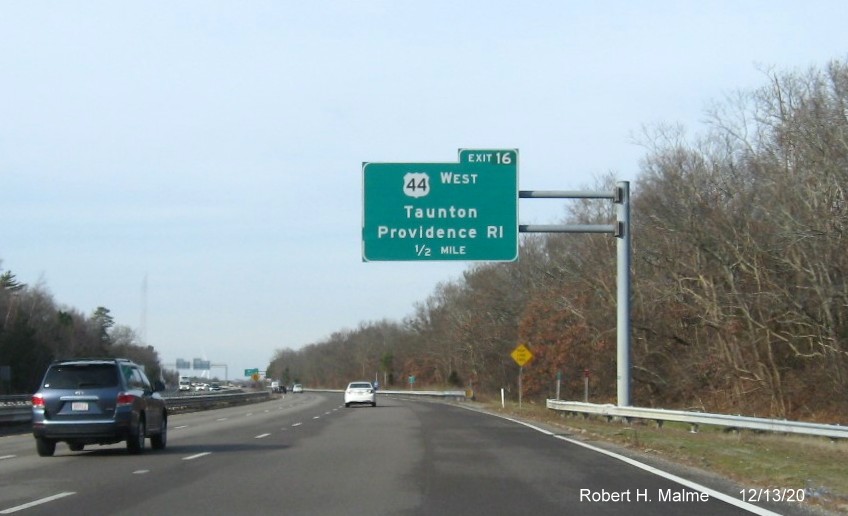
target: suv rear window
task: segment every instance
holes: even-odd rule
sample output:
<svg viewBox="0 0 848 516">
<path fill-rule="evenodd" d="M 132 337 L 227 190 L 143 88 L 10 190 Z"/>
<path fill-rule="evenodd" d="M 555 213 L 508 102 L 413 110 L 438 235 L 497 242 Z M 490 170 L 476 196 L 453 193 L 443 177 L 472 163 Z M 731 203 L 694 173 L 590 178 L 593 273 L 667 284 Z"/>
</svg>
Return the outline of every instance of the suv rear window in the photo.
<svg viewBox="0 0 848 516">
<path fill-rule="evenodd" d="M 44 388 L 65 389 L 114 387 L 118 385 L 117 368 L 115 364 L 79 364 L 77 365 L 61 365 L 50 368 L 47 373 L 44 382 Z"/>
</svg>

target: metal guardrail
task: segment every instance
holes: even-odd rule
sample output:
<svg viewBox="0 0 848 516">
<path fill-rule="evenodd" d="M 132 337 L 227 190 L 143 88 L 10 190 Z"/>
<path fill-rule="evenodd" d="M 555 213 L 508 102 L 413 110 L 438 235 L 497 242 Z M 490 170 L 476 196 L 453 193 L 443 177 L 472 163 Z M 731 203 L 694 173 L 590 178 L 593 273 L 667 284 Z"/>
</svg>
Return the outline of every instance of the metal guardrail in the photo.
<svg viewBox="0 0 848 516">
<path fill-rule="evenodd" d="M 466 391 L 423 391 L 401 390 L 378 390 L 377 394 L 387 394 L 401 396 L 426 397 L 449 398 L 457 400 L 462 400 L 466 399 Z"/>
<path fill-rule="evenodd" d="M 464 400 L 467 396 L 465 391 L 425 391 L 403 390 L 391 390 L 377 389 L 377 395 L 392 395 L 401 396 L 424 397 L 450 398 L 458 400 Z M 306 391 L 317 392 L 323 392 L 344 393 L 344 389 L 306 389 Z"/>
<path fill-rule="evenodd" d="M 171 413 L 181 413 L 235 405 L 259 402 L 270 399 L 270 391 L 209 394 L 192 394 L 182 395 L 178 393 L 163 396 Z M 14 396 L 0 396 L 0 425 L 9 424 L 22 424 L 31 421 L 31 395 L 16 395 Z M 398 391 L 378 390 L 378 394 L 465 399 L 466 395 L 465 391 L 420 391 L 402 390 Z M 342 393 L 344 390 L 318 389 L 308 389 L 309 391 Z"/>
<path fill-rule="evenodd" d="M 14 395 L 12 396 L 4 396 L 0 397 L 0 424 L 10 423 L 11 424 L 30 422 L 32 413 L 31 402 L 31 395 Z"/>
<path fill-rule="evenodd" d="M 271 395 L 270 391 L 259 391 L 257 392 L 247 392 L 197 395 L 182 395 L 164 396 L 168 408 L 171 413 L 182 413 L 243 404 L 254 403 L 269 400 Z M 0 397 L 0 424 L 23 424 L 32 420 L 31 395 L 17 395 Z"/>
<path fill-rule="evenodd" d="M 829 424 L 824 424 L 750 417 L 672 410 L 632 407 L 620 407 L 612 404 L 602 405 L 588 403 L 563 401 L 548 399 L 546 405 L 548 409 L 586 414 L 592 414 L 615 418 L 654 420 L 661 426 L 664 421 L 684 422 L 691 425 L 695 433 L 700 425 L 722 426 L 728 429 L 746 429 L 782 433 L 787 433 L 834 438 L 848 438 L 848 426 Z"/>
<path fill-rule="evenodd" d="M 165 397 L 166 404 L 170 413 L 183 413 L 235 405 L 239 405 L 259 402 L 269 400 L 271 396 L 270 391 L 259 391 L 255 392 L 242 392 L 236 393 L 214 394 L 179 396 L 171 396 Z"/>
</svg>

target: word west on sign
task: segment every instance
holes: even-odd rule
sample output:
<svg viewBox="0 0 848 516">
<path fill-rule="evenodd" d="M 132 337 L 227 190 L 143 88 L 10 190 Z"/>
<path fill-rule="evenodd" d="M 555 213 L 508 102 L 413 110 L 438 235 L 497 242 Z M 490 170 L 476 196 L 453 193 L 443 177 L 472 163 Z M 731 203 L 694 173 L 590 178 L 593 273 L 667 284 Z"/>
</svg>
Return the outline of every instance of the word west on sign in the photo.
<svg viewBox="0 0 848 516">
<path fill-rule="evenodd" d="M 476 150 L 460 149 L 458 163 L 363 163 L 363 192 L 362 261 L 462 260 L 515 261 L 518 255 L 518 203 L 517 150 Z"/>
</svg>

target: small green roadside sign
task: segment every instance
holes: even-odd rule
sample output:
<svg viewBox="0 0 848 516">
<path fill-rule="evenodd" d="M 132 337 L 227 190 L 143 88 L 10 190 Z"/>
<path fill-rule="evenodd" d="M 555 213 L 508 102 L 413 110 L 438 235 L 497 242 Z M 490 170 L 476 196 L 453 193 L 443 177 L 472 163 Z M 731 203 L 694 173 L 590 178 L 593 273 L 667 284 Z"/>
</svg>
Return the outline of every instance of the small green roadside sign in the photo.
<svg viewBox="0 0 848 516">
<path fill-rule="evenodd" d="M 413 261 L 424 260 L 515 261 L 518 256 L 518 153 L 517 149 L 495 150 L 480 150 L 460 149 L 458 163 L 363 163 L 363 198 L 362 261 Z"/>
<path fill-rule="evenodd" d="M 259 372 L 258 368 L 254 368 L 252 369 L 245 369 L 244 372 L 244 376 L 246 377 L 250 377 L 256 374 Z"/>
</svg>

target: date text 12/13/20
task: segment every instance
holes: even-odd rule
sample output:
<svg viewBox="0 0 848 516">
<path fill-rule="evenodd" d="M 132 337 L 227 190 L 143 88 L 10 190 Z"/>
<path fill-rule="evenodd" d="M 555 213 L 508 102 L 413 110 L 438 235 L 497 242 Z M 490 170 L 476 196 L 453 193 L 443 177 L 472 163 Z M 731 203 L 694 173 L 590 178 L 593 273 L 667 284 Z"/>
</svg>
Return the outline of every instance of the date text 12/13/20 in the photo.
<svg viewBox="0 0 848 516">
<path fill-rule="evenodd" d="M 806 494 L 804 489 L 778 488 L 749 488 L 740 490 L 740 494 L 743 501 L 751 503 L 768 502 L 803 502 Z"/>
</svg>

